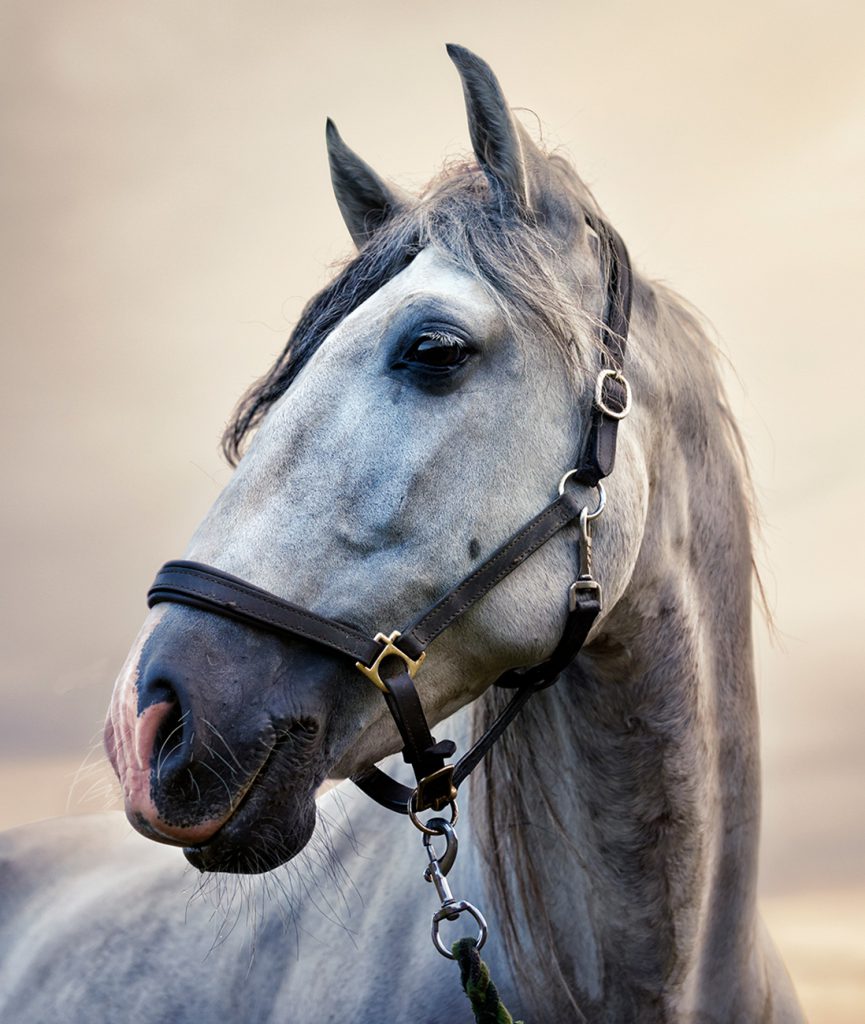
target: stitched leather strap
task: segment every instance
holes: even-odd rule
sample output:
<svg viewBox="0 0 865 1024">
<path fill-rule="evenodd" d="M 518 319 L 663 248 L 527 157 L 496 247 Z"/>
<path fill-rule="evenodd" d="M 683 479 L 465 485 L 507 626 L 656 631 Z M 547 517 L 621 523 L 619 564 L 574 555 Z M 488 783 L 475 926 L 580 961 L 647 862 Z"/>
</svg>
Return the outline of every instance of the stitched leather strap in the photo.
<svg viewBox="0 0 865 1024">
<path fill-rule="evenodd" d="M 586 220 L 599 237 L 601 248 L 601 259 L 607 284 L 605 306 L 600 333 L 603 356 L 603 367 L 620 373 L 623 367 L 629 330 L 633 288 L 631 267 L 627 249 L 618 233 L 604 221 L 586 214 Z M 588 486 L 594 486 L 613 471 L 615 461 L 619 420 L 607 414 L 594 402 L 588 432 L 576 478 Z M 604 403 L 609 409 L 620 410 L 625 408 L 626 390 L 616 377 L 606 377 L 603 386 Z"/>
<path fill-rule="evenodd" d="M 177 560 L 166 563 L 159 571 L 147 595 L 148 607 L 169 601 L 217 613 L 267 630 L 313 641 L 365 664 L 370 664 L 382 649 L 380 644 L 352 626 L 314 613 L 220 570 L 196 562 Z"/>
<path fill-rule="evenodd" d="M 495 686 L 508 689 L 517 689 L 529 686 L 533 691 L 551 685 L 579 653 L 601 609 L 600 586 L 574 591 L 574 606 L 569 611 L 561 640 L 549 659 L 531 668 L 518 668 L 507 671 L 495 682 Z"/>
<path fill-rule="evenodd" d="M 413 795 L 412 789 L 397 781 L 377 767 L 373 765 L 361 772 L 351 776 L 351 781 L 366 795 L 382 806 L 397 813 L 408 814 L 408 801 Z"/>
<path fill-rule="evenodd" d="M 457 789 L 477 766 L 535 692 L 553 684 L 561 673 L 571 662 L 582 646 L 601 608 L 599 590 L 577 590 L 575 606 L 569 614 L 562 640 L 548 660 L 530 669 L 507 671 L 493 684 L 498 687 L 518 689 L 515 695 L 487 730 L 457 762 L 452 775 L 452 784 Z M 376 767 L 373 766 L 352 777 L 352 781 L 367 795 L 386 808 L 401 813 L 407 813 L 408 800 L 412 797 L 412 789 L 398 782 Z M 413 685 L 406 675 L 409 684 L 413 690 Z M 416 778 L 421 779 L 416 770 Z"/>
<path fill-rule="evenodd" d="M 384 647 L 352 626 L 307 610 L 216 568 L 196 562 L 177 560 L 166 563 L 159 571 L 148 593 L 148 605 L 152 607 L 160 602 L 171 601 L 218 613 L 276 633 L 307 639 L 328 647 L 366 665 L 371 664 Z M 484 563 L 465 578 L 403 633 L 396 645 L 415 660 L 443 630 L 532 554 L 579 515 L 581 505 L 577 494 L 570 489 L 553 502 L 491 555 Z"/>
<path fill-rule="evenodd" d="M 414 650 L 422 651 L 447 627 L 563 528 L 577 518 L 583 506 L 578 495 L 574 490 L 567 490 L 495 551 L 480 567 L 467 576 L 436 604 L 421 615 L 400 637 L 399 647 L 415 658 Z"/>
<path fill-rule="evenodd" d="M 455 765 L 452 777 L 452 785 L 457 789 L 488 752 L 535 691 L 533 687 L 527 686 L 517 692 L 491 726 Z M 400 783 L 375 766 L 371 767 L 351 777 L 351 781 L 367 795 L 381 805 L 395 812 L 407 814 L 409 801 L 412 797 L 414 790 Z M 427 808 L 417 807 L 421 811 Z"/>
<path fill-rule="evenodd" d="M 415 801 L 416 810 L 436 809 L 442 811 L 454 797 L 456 792 L 452 780 L 453 768 L 446 770 L 445 759 L 453 756 L 456 746 L 451 739 L 437 742 L 431 734 L 417 691 L 402 662 L 392 656 L 383 663 L 388 689 L 384 697 L 403 741 L 403 758 L 413 769 L 418 786 L 414 789 L 404 786 L 374 767 L 353 779 L 361 789 L 378 802 L 391 809 L 403 813 L 408 813 L 408 801 L 417 789 L 418 797 Z"/>
<path fill-rule="evenodd" d="M 478 765 L 536 691 L 542 687 L 527 685 L 519 690 L 487 730 L 455 765 L 452 777 L 452 784 L 457 789 Z M 412 789 L 398 782 L 377 767 L 373 766 L 350 778 L 364 793 L 386 808 L 401 813 L 407 813 L 408 801 L 413 795 Z M 419 806 L 418 810 L 427 809 Z"/>
</svg>

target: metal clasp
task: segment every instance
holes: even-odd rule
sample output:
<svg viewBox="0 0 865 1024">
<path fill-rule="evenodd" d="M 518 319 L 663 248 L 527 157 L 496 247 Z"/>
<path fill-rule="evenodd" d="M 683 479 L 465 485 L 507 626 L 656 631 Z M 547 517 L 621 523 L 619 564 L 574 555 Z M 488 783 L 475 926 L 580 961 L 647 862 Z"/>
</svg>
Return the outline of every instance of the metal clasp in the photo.
<svg viewBox="0 0 865 1024">
<path fill-rule="evenodd" d="M 464 913 L 468 913 L 476 922 L 478 926 L 477 948 L 481 949 L 486 942 L 488 929 L 484 916 L 476 907 L 464 900 L 456 900 L 445 877 L 452 867 L 456 857 L 458 846 L 456 834 L 451 824 L 442 818 L 435 818 L 426 823 L 431 832 L 424 835 L 423 842 L 430 862 L 424 872 L 424 879 L 433 884 L 441 904 L 440 909 L 433 914 L 431 928 L 431 936 L 435 947 L 439 953 L 449 959 L 456 959 L 450 950 L 444 945 L 439 930 L 441 922 L 445 920 L 455 921 Z M 447 845 L 442 856 L 438 857 L 433 846 L 434 835 L 444 835 Z"/>
<path fill-rule="evenodd" d="M 601 587 L 592 574 L 592 555 L 591 522 L 601 516 L 606 506 L 606 491 L 599 481 L 595 486 L 598 498 L 595 510 L 589 511 L 588 506 L 582 507 L 579 517 L 580 540 L 578 545 L 579 563 L 578 577 L 569 589 L 569 611 L 575 612 L 578 600 L 577 591 L 596 590 L 599 606 L 601 602 Z M 563 475 L 558 486 L 558 494 L 563 496 L 568 480 L 579 475 L 580 469 L 572 469 Z M 615 371 L 601 371 L 610 375 Z"/>
<path fill-rule="evenodd" d="M 382 662 L 386 657 L 395 656 L 399 658 L 405 663 L 409 676 L 413 679 L 426 656 L 426 651 L 422 652 L 416 660 L 411 658 L 403 651 L 395 645 L 395 641 L 399 639 L 401 635 L 399 631 L 395 630 L 388 636 L 380 632 L 375 635 L 375 641 L 384 645 L 381 651 L 370 666 L 366 666 L 361 662 L 356 662 L 355 667 L 375 684 L 383 692 L 388 693 L 388 688 L 385 681 L 380 677 L 379 670 Z"/>
<path fill-rule="evenodd" d="M 450 871 L 455 861 L 458 850 L 458 839 L 452 823 L 442 818 L 433 818 L 426 824 L 430 831 L 423 836 L 423 844 L 429 858 L 430 862 L 424 873 L 425 880 L 434 884 L 440 899 L 444 903 L 446 899 L 453 900 L 449 890 L 445 892 L 447 885 L 444 878 Z M 444 852 L 439 858 L 433 846 L 433 840 L 439 836 L 444 836 L 447 845 Z"/>
<path fill-rule="evenodd" d="M 580 538 L 578 547 L 579 555 L 579 569 L 578 576 L 569 589 L 569 611 L 576 611 L 578 591 L 592 590 L 596 592 L 599 606 L 601 602 L 601 586 L 592 574 L 592 543 L 590 522 L 603 509 L 603 503 L 599 503 L 599 512 L 591 514 L 586 506 L 581 510 L 579 520 Z M 600 483 L 598 487 L 602 490 Z"/>
</svg>

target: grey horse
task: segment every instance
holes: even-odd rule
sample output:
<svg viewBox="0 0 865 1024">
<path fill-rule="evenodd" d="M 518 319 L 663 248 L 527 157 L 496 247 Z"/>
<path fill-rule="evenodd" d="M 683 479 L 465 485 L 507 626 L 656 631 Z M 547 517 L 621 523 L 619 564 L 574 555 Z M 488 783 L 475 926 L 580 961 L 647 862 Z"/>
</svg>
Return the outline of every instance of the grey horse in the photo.
<svg viewBox="0 0 865 1024">
<path fill-rule="evenodd" d="M 801 1022 L 792 985 L 758 917 L 759 754 L 751 643 L 751 509 L 744 457 L 707 339 L 689 308 L 669 290 L 636 276 L 627 369 L 634 399 L 595 536 L 594 563 L 605 605 L 582 652 L 555 685 L 535 695 L 460 797 L 460 853 L 450 879 L 456 893 L 484 908 L 491 928 L 484 954 L 509 1010 L 532 1024 L 543 1022 Z M 0 1017 L 5 1024 L 276 1022 L 454 1022 L 470 1016 L 456 971 L 429 943 L 429 922 L 436 905 L 418 832 L 343 782 L 402 746 L 380 693 L 342 658 L 200 610 L 162 603 L 150 613 L 117 682 L 106 727 L 106 748 L 123 787 L 128 821 L 162 846 L 143 841 L 118 815 L 49 822 L 11 832 L 2 839 Z M 449 170 L 416 199 L 387 183 L 349 148 L 329 122 L 327 140 L 336 197 L 359 252 L 308 306 L 279 361 L 242 401 L 225 437 L 237 470 L 191 540 L 186 557 L 218 566 L 290 601 L 376 632 L 427 606 L 549 502 L 585 437 L 600 357 L 596 335 L 605 295 L 596 237 L 584 215 L 602 216 L 589 192 L 563 158 L 543 154 L 512 116 L 490 67 L 463 48 L 451 46 L 466 97 L 475 160 Z M 489 685 L 505 669 L 540 662 L 557 646 L 576 569 L 575 536 L 571 527 L 552 539 L 434 642 L 416 684 L 430 722 L 449 722 L 463 745 L 486 726 L 507 698 Z"/>
</svg>

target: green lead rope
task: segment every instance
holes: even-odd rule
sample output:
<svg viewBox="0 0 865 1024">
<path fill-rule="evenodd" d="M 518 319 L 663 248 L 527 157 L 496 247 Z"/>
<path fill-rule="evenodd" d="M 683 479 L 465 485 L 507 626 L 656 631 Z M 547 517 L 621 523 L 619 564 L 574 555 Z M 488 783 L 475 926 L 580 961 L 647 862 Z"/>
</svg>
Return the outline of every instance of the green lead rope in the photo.
<svg viewBox="0 0 865 1024">
<path fill-rule="evenodd" d="M 491 979 L 488 967 L 481 959 L 475 938 L 467 937 L 453 943 L 452 952 L 460 967 L 461 981 L 465 992 L 471 1004 L 477 1024 L 523 1024 L 523 1022 L 514 1022 L 512 1016 L 501 1001 L 496 987 Z"/>
</svg>

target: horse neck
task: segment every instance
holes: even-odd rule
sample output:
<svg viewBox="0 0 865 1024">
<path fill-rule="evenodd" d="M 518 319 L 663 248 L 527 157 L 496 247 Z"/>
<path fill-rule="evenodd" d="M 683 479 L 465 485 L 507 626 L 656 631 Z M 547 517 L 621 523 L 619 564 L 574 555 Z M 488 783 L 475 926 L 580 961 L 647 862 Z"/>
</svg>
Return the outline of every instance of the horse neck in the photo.
<svg viewBox="0 0 865 1024">
<path fill-rule="evenodd" d="M 750 636 L 751 576 L 749 517 L 740 468 L 725 423 L 709 424 L 701 438 L 683 424 L 660 423 L 658 457 L 654 466 L 646 529 L 632 580 L 595 639 L 556 686 L 536 696 L 489 762 L 485 779 L 484 822 L 494 899 L 503 920 L 515 968 L 550 1019 L 653 1020 L 698 1019 L 711 1006 L 709 1020 L 758 1019 L 753 1002 L 762 998 L 757 963 L 752 963 L 759 808 L 757 727 Z"/>
</svg>

